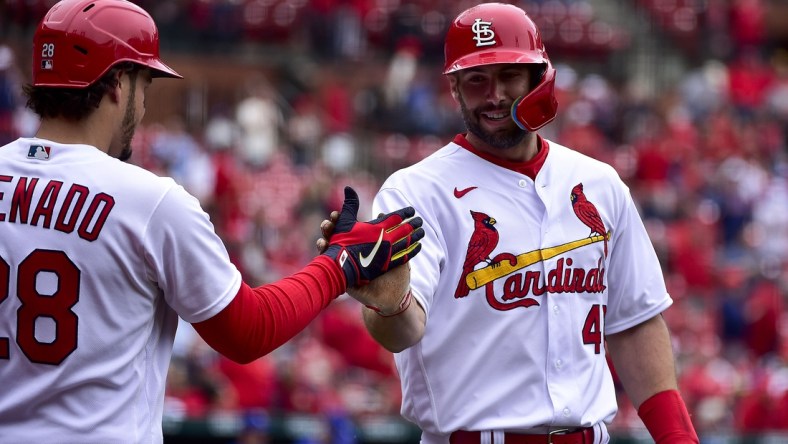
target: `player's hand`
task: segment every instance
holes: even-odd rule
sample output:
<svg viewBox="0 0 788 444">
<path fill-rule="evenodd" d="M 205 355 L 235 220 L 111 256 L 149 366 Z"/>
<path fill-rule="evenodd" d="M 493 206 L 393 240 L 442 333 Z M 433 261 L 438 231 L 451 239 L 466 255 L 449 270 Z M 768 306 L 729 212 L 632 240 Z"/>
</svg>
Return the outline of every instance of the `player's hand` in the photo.
<svg viewBox="0 0 788 444">
<path fill-rule="evenodd" d="M 358 222 L 357 217 L 359 206 L 358 194 L 350 187 L 344 187 L 345 199 L 328 242 L 328 248 L 322 253 L 333 259 L 344 272 L 348 288 L 366 284 L 391 269 L 405 263 L 419 252 L 421 248 L 420 240 L 424 237 L 421 217 L 415 217 L 415 211 L 411 206 L 386 214 L 368 222 Z"/>
<path fill-rule="evenodd" d="M 373 279 L 369 284 L 358 287 L 347 288 L 347 293 L 353 298 L 384 316 L 403 310 L 403 302 L 410 303 L 404 297 L 410 290 L 410 263 L 403 266 L 397 266 L 377 278 Z M 329 218 L 322 221 L 320 225 L 322 237 L 315 242 L 318 253 L 323 253 L 328 247 L 328 241 L 333 233 L 339 216 L 338 210 L 330 213 Z M 379 217 L 384 215 L 380 213 Z"/>
</svg>

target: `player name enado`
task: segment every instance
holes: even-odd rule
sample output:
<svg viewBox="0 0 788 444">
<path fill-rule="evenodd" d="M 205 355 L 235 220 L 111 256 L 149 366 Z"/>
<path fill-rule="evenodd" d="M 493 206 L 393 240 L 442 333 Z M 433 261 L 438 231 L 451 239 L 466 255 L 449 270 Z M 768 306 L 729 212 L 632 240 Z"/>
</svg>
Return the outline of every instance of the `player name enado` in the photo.
<svg viewBox="0 0 788 444">
<path fill-rule="evenodd" d="M 97 239 L 115 203 L 114 198 L 106 193 L 91 194 L 87 186 L 74 183 L 67 186 L 61 181 L 51 180 L 46 182 L 34 177 L 0 175 L 0 222 L 25 224 L 67 233 L 75 232 L 81 238 L 87 241 L 93 241 Z"/>
</svg>

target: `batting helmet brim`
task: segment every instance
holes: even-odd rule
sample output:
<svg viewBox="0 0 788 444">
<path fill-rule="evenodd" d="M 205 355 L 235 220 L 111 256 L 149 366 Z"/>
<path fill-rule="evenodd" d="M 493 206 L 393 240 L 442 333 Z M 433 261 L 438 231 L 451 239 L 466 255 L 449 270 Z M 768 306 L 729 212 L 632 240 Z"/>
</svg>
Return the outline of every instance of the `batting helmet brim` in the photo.
<svg viewBox="0 0 788 444">
<path fill-rule="evenodd" d="M 445 67 L 444 74 L 448 74 L 454 72 L 464 69 L 491 64 L 509 64 L 513 63 L 520 64 L 546 63 L 546 59 L 542 56 L 533 51 L 522 52 L 514 50 L 509 51 L 497 49 L 493 51 L 480 51 L 467 55 L 456 60 L 450 65 Z"/>
</svg>

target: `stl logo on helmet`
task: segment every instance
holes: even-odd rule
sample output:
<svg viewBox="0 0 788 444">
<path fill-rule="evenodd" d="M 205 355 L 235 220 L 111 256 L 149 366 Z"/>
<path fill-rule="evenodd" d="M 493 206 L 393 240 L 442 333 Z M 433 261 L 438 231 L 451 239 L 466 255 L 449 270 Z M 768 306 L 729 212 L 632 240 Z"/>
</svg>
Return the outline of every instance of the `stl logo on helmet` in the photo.
<svg viewBox="0 0 788 444">
<path fill-rule="evenodd" d="M 496 44 L 494 31 L 491 28 L 492 22 L 487 21 L 477 18 L 471 27 L 472 31 L 475 35 L 473 38 L 476 42 L 476 47 L 488 46 Z"/>
</svg>

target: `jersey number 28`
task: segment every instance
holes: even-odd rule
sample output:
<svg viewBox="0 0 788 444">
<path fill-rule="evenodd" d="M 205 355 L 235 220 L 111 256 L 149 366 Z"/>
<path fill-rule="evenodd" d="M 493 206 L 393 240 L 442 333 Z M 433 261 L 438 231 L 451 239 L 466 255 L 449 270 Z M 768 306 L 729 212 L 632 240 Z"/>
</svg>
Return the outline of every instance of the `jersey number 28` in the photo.
<svg viewBox="0 0 788 444">
<path fill-rule="evenodd" d="M 78 317 L 71 309 L 79 301 L 80 271 L 64 252 L 38 249 L 31 253 L 21 262 L 16 270 L 12 270 L 8 263 L 0 256 L 0 303 L 4 303 L 9 296 L 11 278 L 16 280 L 17 286 L 17 296 L 21 303 L 17 311 L 17 323 L 16 342 L 23 353 L 31 362 L 43 364 L 60 365 L 77 347 Z M 36 322 L 43 318 L 49 318 L 55 325 L 54 339 L 50 342 L 39 341 L 36 335 Z M 38 275 L 44 272 L 53 273 L 57 278 L 56 288 L 52 294 L 42 294 L 37 287 Z M 10 359 L 9 338 L 0 336 L 0 359 Z"/>
</svg>

